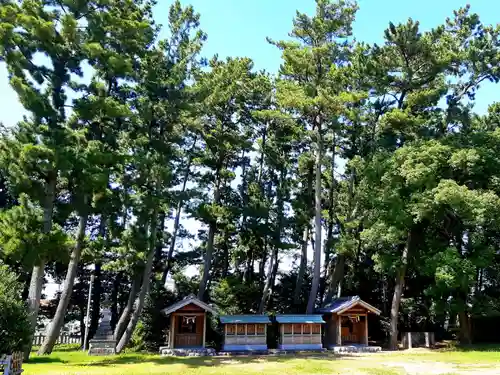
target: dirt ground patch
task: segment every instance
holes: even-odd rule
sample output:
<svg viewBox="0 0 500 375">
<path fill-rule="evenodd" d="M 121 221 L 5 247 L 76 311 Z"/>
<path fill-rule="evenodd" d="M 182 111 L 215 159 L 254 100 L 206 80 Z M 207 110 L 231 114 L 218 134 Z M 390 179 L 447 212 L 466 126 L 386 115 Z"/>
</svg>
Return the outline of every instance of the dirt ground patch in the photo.
<svg viewBox="0 0 500 375">
<path fill-rule="evenodd" d="M 402 369 L 408 375 L 459 375 L 500 375 L 500 366 L 482 365 L 457 364 L 441 362 L 429 361 L 418 362 L 410 361 L 408 362 L 386 362 L 385 366 L 396 369 Z"/>
<path fill-rule="evenodd" d="M 362 367 L 369 367 L 376 373 L 385 369 L 390 373 L 409 375 L 500 375 L 500 361 L 495 361 L 496 357 L 491 357 L 486 353 L 481 353 L 485 356 L 479 356 L 475 353 L 439 352 L 427 349 L 414 349 L 409 351 L 397 352 L 384 352 L 376 354 L 367 354 L 355 355 L 357 362 L 362 361 L 367 364 Z M 489 354 L 494 355 L 498 352 Z"/>
</svg>

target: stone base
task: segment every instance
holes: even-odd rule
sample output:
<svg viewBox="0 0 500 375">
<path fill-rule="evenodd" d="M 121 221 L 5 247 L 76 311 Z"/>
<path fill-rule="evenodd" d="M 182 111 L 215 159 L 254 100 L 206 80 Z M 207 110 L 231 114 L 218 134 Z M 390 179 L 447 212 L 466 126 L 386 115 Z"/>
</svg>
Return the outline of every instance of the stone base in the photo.
<svg viewBox="0 0 500 375">
<path fill-rule="evenodd" d="M 381 347 L 377 346 L 355 345 L 348 345 L 344 346 L 337 346 L 329 347 L 329 349 L 333 351 L 335 353 L 370 353 L 379 352 L 381 351 Z"/>
<path fill-rule="evenodd" d="M 321 350 L 323 349 L 322 344 L 279 344 L 277 349 L 284 351 L 311 351 Z"/>
<path fill-rule="evenodd" d="M 112 355 L 116 354 L 116 342 L 113 340 L 90 340 L 89 345 L 89 349 L 88 354 L 91 355 Z"/>
<path fill-rule="evenodd" d="M 160 347 L 159 351 L 162 356 L 172 356 L 185 357 L 187 356 L 192 357 L 213 356 L 217 355 L 215 349 L 211 348 L 178 348 L 172 349 L 168 347 Z"/>
<path fill-rule="evenodd" d="M 224 345 L 223 348 L 223 352 L 258 352 L 267 351 L 268 348 L 266 344 L 262 345 Z"/>
<path fill-rule="evenodd" d="M 238 351 L 230 350 L 232 351 L 222 351 L 217 354 L 219 356 L 266 356 L 271 354 L 271 351 L 267 350 L 258 350 L 248 351 L 244 350 Z"/>
<path fill-rule="evenodd" d="M 256 351 L 223 351 L 216 354 L 219 356 L 283 356 L 293 354 L 305 354 L 324 353 L 328 351 L 322 348 L 320 349 L 309 349 L 305 350 L 295 349 L 272 349 Z"/>
</svg>

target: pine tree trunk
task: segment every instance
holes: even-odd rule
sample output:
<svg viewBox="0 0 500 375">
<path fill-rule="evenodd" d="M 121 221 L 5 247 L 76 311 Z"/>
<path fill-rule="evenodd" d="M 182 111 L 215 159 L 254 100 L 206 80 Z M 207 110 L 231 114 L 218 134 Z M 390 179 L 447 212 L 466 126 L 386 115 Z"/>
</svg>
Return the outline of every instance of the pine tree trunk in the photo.
<svg viewBox="0 0 500 375">
<path fill-rule="evenodd" d="M 216 222 L 212 221 L 210 224 L 206 250 L 204 258 L 204 262 L 202 279 L 200 283 L 198 294 L 198 299 L 203 300 L 205 299 L 205 294 L 207 287 L 208 282 L 212 263 L 213 250 L 216 228 Z"/>
<path fill-rule="evenodd" d="M 247 249 L 246 252 L 246 257 L 242 280 L 243 283 L 246 284 L 251 280 L 253 273 L 253 262 L 254 254 L 253 247 L 248 245 L 247 241 L 245 238 L 245 234 L 247 231 L 247 217 L 246 210 L 243 210 L 243 214 L 241 227 L 240 234 L 240 240 Z M 242 198 L 242 207 L 248 207 L 248 184 L 247 177 L 248 179 L 247 166 L 244 162 L 242 169 L 241 179 L 242 179 L 240 194 Z M 260 164 L 258 182 L 259 186 L 260 186 L 263 168 L 263 162 L 264 154 L 265 153 L 261 152 Z M 264 145 L 265 143 L 265 135 L 264 137 Z"/>
<path fill-rule="evenodd" d="M 163 249 L 165 245 L 165 229 L 166 213 L 164 210 L 160 210 L 158 215 L 157 226 L 158 226 L 157 231 L 157 236 L 155 249 L 155 253 L 153 263 L 153 272 L 159 272 L 164 271 L 165 267 L 165 263 L 163 259 Z"/>
<path fill-rule="evenodd" d="M 113 283 L 113 287 L 110 298 L 111 302 L 111 321 L 110 323 L 113 330 L 115 329 L 119 318 L 118 315 L 118 301 L 119 291 L 122 280 L 122 272 L 118 272 L 118 274 L 114 278 Z"/>
<path fill-rule="evenodd" d="M 322 208 L 321 204 L 322 180 L 322 138 L 320 121 L 317 121 L 316 131 L 317 135 L 317 146 L 315 166 L 315 178 L 316 176 L 315 185 L 315 236 L 314 259 L 314 263 L 312 284 L 306 312 L 309 314 L 313 313 L 317 297 L 321 274 L 321 266 L 322 244 L 321 234 L 322 230 Z"/>
<path fill-rule="evenodd" d="M 470 319 L 467 312 L 465 307 L 466 305 L 465 298 L 461 297 L 461 306 L 464 306 L 460 310 L 458 314 L 459 323 L 460 327 L 460 345 L 468 345 L 472 344 L 472 337 L 471 332 Z"/>
<path fill-rule="evenodd" d="M 470 325 L 469 317 L 468 316 L 466 311 L 460 311 L 458 315 L 459 316 L 460 330 L 460 343 L 463 345 L 468 345 L 472 344 Z"/>
<path fill-rule="evenodd" d="M 87 213 L 80 215 L 79 222 L 76 245 L 73 250 L 70 256 L 70 259 L 61 297 L 58 304 L 55 315 L 51 323 L 45 339 L 38 352 L 39 355 L 47 354 L 51 353 L 59 335 L 62 327 L 64 324 L 64 320 L 70 300 L 73 289 L 74 282 L 76 277 L 81 256 L 84 244 L 85 235 L 88 217 Z"/>
<path fill-rule="evenodd" d="M 280 173 L 278 189 L 277 190 L 277 226 L 273 238 L 273 252 L 271 256 L 266 283 L 264 287 L 263 293 L 259 307 L 258 313 L 262 314 L 267 307 L 270 295 L 274 286 L 275 281 L 278 269 L 278 253 L 281 246 L 281 239 L 284 222 L 284 201 L 283 194 L 285 179 L 285 171 L 282 169 Z"/>
<path fill-rule="evenodd" d="M 229 233 L 228 235 L 226 231 L 226 235 L 224 236 L 223 249 L 224 253 L 223 258 L 224 265 L 223 268 L 222 277 L 223 279 L 227 278 L 227 277 L 229 273 L 230 255 L 229 245 L 228 247 L 229 241 Z"/>
<path fill-rule="evenodd" d="M 204 262 L 203 273 L 199 288 L 198 295 L 198 299 L 203 301 L 204 299 L 208 284 L 212 262 L 214 243 L 217 228 L 217 224 L 216 219 L 212 219 L 209 225 L 209 232 L 207 242 L 206 250 L 204 258 Z M 218 170 L 216 174 L 216 184 L 214 194 L 214 202 L 217 206 L 220 201 L 220 170 Z"/>
<path fill-rule="evenodd" d="M 245 267 L 243 275 L 243 283 L 247 283 L 251 281 L 252 277 L 251 276 L 253 273 L 253 250 L 254 249 L 250 248 L 247 251 L 247 255 L 245 263 Z"/>
<path fill-rule="evenodd" d="M 119 353 L 127 346 L 134 331 L 143 309 L 147 295 L 148 295 L 151 281 L 151 274 L 155 252 L 157 227 L 158 213 L 155 211 L 152 216 L 150 227 L 149 243 L 149 252 L 142 279 L 142 284 L 141 289 L 138 295 L 135 309 L 132 314 L 127 326 L 116 347 L 116 352 Z"/>
<path fill-rule="evenodd" d="M 164 285 L 166 281 L 172 266 L 173 255 L 175 248 L 178 232 L 180 225 L 180 219 L 185 200 L 184 197 L 191 172 L 191 169 L 193 154 L 196 147 L 197 139 L 196 137 L 191 148 L 186 167 L 184 171 L 182 187 L 180 193 L 181 195 L 177 204 L 176 209 L 176 214 L 174 220 L 174 225 L 172 233 L 172 237 L 170 243 L 168 252 L 166 265 L 162 275 L 162 285 Z"/>
<path fill-rule="evenodd" d="M 91 317 L 89 331 L 88 340 L 94 336 L 97 330 L 99 324 L 100 316 L 100 312 L 102 289 L 102 265 L 100 260 L 96 260 L 94 264 L 94 281 L 92 287 L 92 294 L 91 298 L 92 302 L 91 311 Z M 107 248 L 106 231 L 107 217 L 102 213 L 100 218 L 99 233 L 99 238 L 103 241 L 104 245 L 104 253 Z M 88 342 L 87 342 L 85 347 L 88 347 Z"/>
<path fill-rule="evenodd" d="M 265 266 L 267 262 L 267 250 L 266 239 L 263 239 L 263 245 L 261 251 L 262 251 L 262 255 L 260 260 L 259 261 L 259 272 L 258 277 L 259 285 L 263 286 L 265 283 L 265 270 L 266 270 Z"/>
<path fill-rule="evenodd" d="M 84 347 L 85 333 L 84 335 L 85 329 L 85 310 L 84 306 L 80 305 L 79 307 L 78 305 L 79 314 L 80 334 L 80 344 L 82 348 Z"/>
<path fill-rule="evenodd" d="M 410 248 L 412 239 L 411 238 L 411 231 L 408 235 L 407 243 L 403 250 L 401 258 L 401 264 L 397 272 L 392 302 L 391 306 L 390 325 L 390 350 L 397 350 L 398 346 L 398 326 L 399 310 L 402 296 L 404 288 L 404 284 L 408 262 Z"/>
<path fill-rule="evenodd" d="M 332 297 L 328 298 L 331 291 L 332 286 L 331 283 L 334 269 L 333 264 L 333 260 L 330 260 L 333 251 L 333 235 L 336 222 L 335 209 L 336 208 L 335 195 L 336 186 L 335 173 L 336 138 L 334 133 L 331 147 L 332 157 L 329 171 L 330 177 L 330 187 L 328 193 L 328 203 L 329 207 L 328 214 L 328 225 L 326 239 L 326 244 L 324 254 L 324 281 L 320 294 L 321 305 L 325 300 L 329 301 Z M 327 298 L 325 299 L 324 298 L 325 290 L 327 293 Z"/>
<path fill-rule="evenodd" d="M 307 211 L 307 222 L 304 227 L 302 243 L 301 250 L 301 258 L 299 267 L 299 271 L 296 283 L 294 294 L 294 305 L 298 305 L 300 302 L 300 296 L 303 283 L 303 280 L 307 266 L 307 247 L 310 234 L 309 220 L 312 213 L 309 208 Z M 307 177 L 307 202 L 312 204 L 313 183 L 314 167 L 311 163 L 308 168 Z"/>
<path fill-rule="evenodd" d="M 330 277 L 328 291 L 324 301 L 329 301 L 333 299 L 335 295 L 339 295 L 340 285 L 344 275 L 345 267 L 345 254 L 338 254 L 335 263 L 334 269 Z"/>
<path fill-rule="evenodd" d="M 170 242 L 169 249 L 167 255 L 167 260 L 166 265 L 164 271 L 162 275 L 162 285 L 164 285 L 167 279 L 169 273 L 172 266 L 173 252 L 174 254 L 175 247 L 178 231 L 180 224 L 180 218 L 182 210 L 183 205 L 183 201 L 181 200 L 177 203 L 176 214 L 174 221 L 174 224 L 171 241 Z M 184 181 L 183 188 L 182 192 L 184 193 L 186 187 L 187 177 Z"/>
<path fill-rule="evenodd" d="M 303 281 L 305 274 L 307 263 L 307 247 L 309 236 L 309 227 L 306 223 L 303 234 L 301 249 L 301 255 L 299 269 L 296 282 L 294 293 L 294 305 L 300 305 L 300 298 L 302 289 Z"/>
<path fill-rule="evenodd" d="M 30 314 L 30 323 L 31 327 L 32 335 L 24 353 L 24 360 L 28 360 L 31 351 L 32 345 L 32 338 L 36 330 L 38 314 L 43 285 L 45 262 L 40 260 L 37 265 L 34 266 L 31 277 L 28 299 L 28 307 Z"/>
<path fill-rule="evenodd" d="M 32 338 L 36 331 L 38 316 L 40 302 L 43 286 L 45 263 L 45 259 L 40 259 L 34 267 L 32 272 L 28 297 L 28 309 L 30 320 L 31 335 L 27 345 L 24 351 L 24 360 L 27 361 L 30 355 L 32 347 Z M 56 190 L 57 172 L 51 172 L 46 187 L 43 217 L 43 234 L 49 234 L 52 229 L 52 217 Z"/>
<path fill-rule="evenodd" d="M 273 291 L 276 284 L 276 280 L 279 267 L 279 261 L 278 257 L 279 253 L 279 249 L 277 249 L 275 256 L 275 260 L 272 271 L 272 279 L 270 287 L 270 291 L 269 296 L 271 296 Z M 268 299 L 268 305 L 269 303 L 269 297 Z"/>
<path fill-rule="evenodd" d="M 273 279 L 273 271 L 275 267 L 275 262 L 277 262 L 278 251 L 276 247 L 272 253 L 268 267 L 267 277 L 262 296 L 259 306 L 258 310 L 258 314 L 262 314 L 266 308 L 268 303 L 270 292 L 272 288 Z"/>
<path fill-rule="evenodd" d="M 100 311 L 102 291 L 102 266 L 100 262 L 96 262 L 94 268 L 94 282 L 92 288 L 92 295 L 91 318 L 89 331 L 89 335 L 88 339 L 94 336 L 97 330 L 99 324 L 100 316 Z M 88 342 L 86 346 L 88 348 Z"/>
<path fill-rule="evenodd" d="M 114 338 L 117 343 L 123 334 L 125 328 L 128 324 L 132 310 L 133 312 L 134 303 L 138 294 L 142 279 L 140 274 L 137 274 L 133 279 L 131 283 L 131 287 L 128 298 L 127 303 L 124 308 L 120 315 L 120 317 L 115 327 L 114 332 Z"/>
</svg>

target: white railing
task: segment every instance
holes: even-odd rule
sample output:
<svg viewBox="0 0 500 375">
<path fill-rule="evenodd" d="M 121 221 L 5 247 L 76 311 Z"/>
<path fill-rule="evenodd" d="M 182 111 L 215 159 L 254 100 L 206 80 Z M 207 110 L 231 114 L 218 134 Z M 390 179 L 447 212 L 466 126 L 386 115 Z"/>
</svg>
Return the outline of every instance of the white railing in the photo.
<svg viewBox="0 0 500 375">
<path fill-rule="evenodd" d="M 80 344 L 81 342 L 81 336 L 79 335 L 73 335 L 65 333 L 62 333 L 58 338 L 56 342 L 56 344 Z M 42 345 L 42 344 L 45 339 L 46 335 L 44 334 L 36 334 L 33 338 L 33 345 L 36 346 Z"/>
</svg>

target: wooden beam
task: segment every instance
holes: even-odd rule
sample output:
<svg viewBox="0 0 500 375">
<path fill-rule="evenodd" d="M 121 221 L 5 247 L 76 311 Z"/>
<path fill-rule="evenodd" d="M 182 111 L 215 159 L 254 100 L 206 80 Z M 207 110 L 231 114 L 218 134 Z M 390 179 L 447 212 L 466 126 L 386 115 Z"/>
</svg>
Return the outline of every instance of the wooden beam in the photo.
<svg viewBox="0 0 500 375">
<path fill-rule="evenodd" d="M 170 337 L 171 343 L 170 347 L 173 349 L 175 345 L 175 327 L 176 319 L 175 315 L 171 315 L 171 339 Z"/>
<path fill-rule="evenodd" d="M 365 327 L 364 332 L 365 330 L 364 339 L 364 344 L 367 345 L 368 345 L 368 315 L 365 315 Z"/>
<path fill-rule="evenodd" d="M 336 345 L 340 346 L 342 345 L 341 330 L 341 316 L 339 315 L 337 315 L 336 326 Z"/>
<path fill-rule="evenodd" d="M 206 313 L 204 312 L 191 312 L 185 311 L 183 312 L 177 312 L 170 314 L 173 316 L 199 316 L 206 315 Z"/>
<path fill-rule="evenodd" d="M 205 348 L 206 340 L 206 331 L 207 319 L 207 315 L 205 312 L 203 322 L 204 325 L 203 328 L 203 338 L 202 347 Z"/>
</svg>

